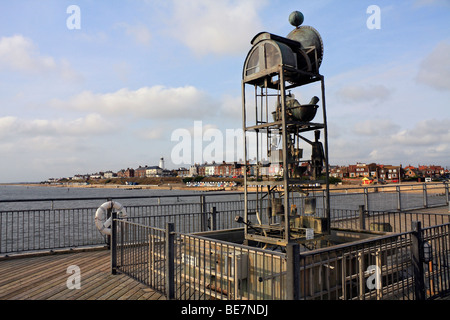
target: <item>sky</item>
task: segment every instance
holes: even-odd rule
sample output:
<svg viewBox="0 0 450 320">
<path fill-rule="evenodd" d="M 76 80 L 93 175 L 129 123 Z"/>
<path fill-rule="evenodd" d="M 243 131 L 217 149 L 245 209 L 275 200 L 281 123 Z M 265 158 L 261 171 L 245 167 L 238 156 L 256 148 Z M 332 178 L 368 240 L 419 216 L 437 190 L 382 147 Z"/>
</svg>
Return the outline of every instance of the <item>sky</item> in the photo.
<svg viewBox="0 0 450 320">
<path fill-rule="evenodd" d="M 0 182 L 34 182 L 82 174 L 159 164 L 159 158 L 164 157 L 166 168 L 188 167 L 197 160 L 239 160 L 241 154 L 229 155 L 232 144 L 227 134 L 242 129 L 241 83 L 243 63 L 251 47 L 250 40 L 262 30 L 285 37 L 294 28 L 288 21 L 289 14 L 296 9 L 305 16 L 303 25 L 313 26 L 320 34 L 324 45 L 324 57 L 319 71 L 325 78 L 329 155 L 330 165 L 347 165 L 359 162 L 398 165 L 450 165 L 450 0 L 411 0 L 407 1 L 363 0 L 319 0 L 315 1 L 257 0 L 113 0 L 106 1 L 23 0 L 1 0 L 0 8 Z M 224 147 L 211 151 L 220 141 Z M 192 138 L 192 143 L 187 145 L 186 135 Z M 305 99 L 310 92 L 298 94 Z M 376 6 L 378 11 L 368 10 Z"/>
</svg>

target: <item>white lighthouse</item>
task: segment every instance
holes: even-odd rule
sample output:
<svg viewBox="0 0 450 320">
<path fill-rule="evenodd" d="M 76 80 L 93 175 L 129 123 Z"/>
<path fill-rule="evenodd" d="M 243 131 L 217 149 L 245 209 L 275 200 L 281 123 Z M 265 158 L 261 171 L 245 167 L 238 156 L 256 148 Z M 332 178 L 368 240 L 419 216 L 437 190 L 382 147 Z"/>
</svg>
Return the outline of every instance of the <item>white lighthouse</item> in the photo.
<svg viewBox="0 0 450 320">
<path fill-rule="evenodd" d="M 159 163 L 159 167 L 164 170 L 165 169 L 164 164 L 164 159 L 165 158 L 161 157 Z"/>
</svg>

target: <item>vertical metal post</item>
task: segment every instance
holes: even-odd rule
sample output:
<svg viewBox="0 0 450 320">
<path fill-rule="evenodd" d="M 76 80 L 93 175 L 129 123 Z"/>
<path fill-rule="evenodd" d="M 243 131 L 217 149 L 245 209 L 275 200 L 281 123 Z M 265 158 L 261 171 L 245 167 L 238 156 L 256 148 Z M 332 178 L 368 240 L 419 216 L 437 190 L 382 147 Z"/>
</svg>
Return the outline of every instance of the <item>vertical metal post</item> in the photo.
<svg viewBox="0 0 450 320">
<path fill-rule="evenodd" d="M 415 296 L 416 300 L 425 300 L 425 283 L 424 279 L 423 256 L 423 243 L 421 223 L 420 221 L 412 221 L 412 249 L 411 247 L 412 255 L 412 264 L 414 272 L 414 284 Z"/>
<path fill-rule="evenodd" d="M 200 198 L 200 205 L 201 215 L 200 224 L 201 222 L 200 230 L 203 231 L 207 231 L 207 225 L 206 208 L 205 195 L 201 195 Z"/>
<path fill-rule="evenodd" d="M 359 208 L 359 226 L 360 230 L 365 230 L 365 214 L 364 205 L 360 205 Z"/>
<path fill-rule="evenodd" d="M 241 165 L 241 170 L 244 169 L 243 175 L 244 177 L 244 221 L 248 222 L 248 196 L 247 173 L 247 139 L 246 135 L 247 129 L 246 130 L 247 125 L 246 115 L 246 111 L 245 88 L 245 84 L 242 80 L 242 112 L 243 118 L 242 116 L 243 136 L 243 145 L 244 163 L 243 168 Z M 244 224 L 244 238 L 247 239 L 248 228 L 247 224 Z"/>
<path fill-rule="evenodd" d="M 445 187 L 446 203 L 446 204 L 450 206 L 449 197 L 449 186 L 447 182 L 444 182 Z M 450 208 L 449 206 L 449 210 L 450 212 Z"/>
<path fill-rule="evenodd" d="M 212 208 L 211 217 L 211 222 L 210 229 L 212 230 L 216 230 L 217 228 L 217 219 L 216 221 L 217 216 L 217 212 L 216 207 L 214 207 Z"/>
<path fill-rule="evenodd" d="M 347 268 L 347 259 L 346 255 L 344 255 L 342 256 L 341 269 L 341 274 L 342 292 L 342 300 L 347 300 L 347 274 L 346 276 Z"/>
<path fill-rule="evenodd" d="M 425 182 L 423 185 L 423 204 L 424 208 L 427 208 L 428 207 L 427 194 L 427 188 Z"/>
<path fill-rule="evenodd" d="M 300 300 L 300 245 L 297 243 L 289 243 L 286 245 L 287 265 L 287 300 Z"/>
<path fill-rule="evenodd" d="M 359 281 L 359 299 L 362 300 L 364 299 L 365 291 L 365 282 L 364 275 L 365 271 L 364 266 L 364 257 L 362 252 L 359 252 L 358 255 Z"/>
<path fill-rule="evenodd" d="M 369 201 L 368 196 L 369 198 L 368 192 L 368 188 L 366 187 L 362 190 L 364 190 L 364 202 L 365 210 L 368 211 L 369 211 Z"/>
<path fill-rule="evenodd" d="M 280 81 L 280 94 L 282 113 L 282 153 L 283 173 L 284 201 L 284 233 L 285 231 L 284 239 L 287 244 L 290 240 L 290 225 L 289 216 L 290 212 L 289 199 L 289 181 L 288 158 L 288 140 L 290 136 L 287 130 L 287 125 L 286 98 L 284 78 L 284 67 L 282 67 L 279 73 Z"/>
<path fill-rule="evenodd" d="M 382 267 L 382 252 L 380 248 L 378 248 L 375 254 L 376 267 L 377 267 L 375 271 L 376 273 L 376 288 L 377 300 L 381 300 L 383 295 L 382 284 L 382 277 L 381 273 Z"/>
<path fill-rule="evenodd" d="M 401 211 L 401 195 L 400 186 L 396 186 L 397 198 L 397 210 L 400 211 Z"/>
<path fill-rule="evenodd" d="M 111 216 L 113 204 L 112 206 L 112 198 L 107 198 L 107 202 L 110 202 L 111 204 L 110 208 L 107 209 L 106 218 L 107 219 L 109 219 Z M 111 236 L 109 235 L 107 235 L 107 247 L 109 251 L 111 247 Z"/>
<path fill-rule="evenodd" d="M 330 206 L 329 183 L 329 159 L 328 140 L 327 117 L 326 112 L 325 91 L 324 76 L 321 76 L 321 81 L 322 101 L 324 132 L 324 149 L 326 161 L 325 162 L 325 167 L 326 173 L 325 177 L 326 181 L 326 205 L 325 212 L 327 223 L 327 229 L 329 234 L 331 227 L 331 215 Z"/>
<path fill-rule="evenodd" d="M 111 234 L 110 248 L 111 266 L 111 274 L 115 275 L 116 274 L 117 262 L 117 223 L 116 219 L 117 217 L 117 212 L 113 211 L 112 213 Z"/>
<path fill-rule="evenodd" d="M 166 271 L 165 278 L 166 295 L 168 300 L 174 299 L 174 288 L 175 290 L 174 281 L 174 259 L 175 255 L 174 252 L 175 248 L 174 243 L 174 223 L 166 223 L 165 234 L 165 252 L 166 256 L 165 263 L 165 267 Z"/>
</svg>

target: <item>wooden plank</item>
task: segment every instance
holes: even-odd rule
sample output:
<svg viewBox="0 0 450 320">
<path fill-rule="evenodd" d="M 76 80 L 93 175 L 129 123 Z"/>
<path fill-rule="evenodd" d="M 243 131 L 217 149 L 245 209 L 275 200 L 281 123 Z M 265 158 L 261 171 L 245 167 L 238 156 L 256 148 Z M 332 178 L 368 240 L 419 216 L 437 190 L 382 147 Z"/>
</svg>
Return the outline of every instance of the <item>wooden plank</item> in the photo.
<svg viewBox="0 0 450 320">
<path fill-rule="evenodd" d="M 36 286 L 40 282 L 44 281 L 45 282 L 48 277 L 53 274 L 62 274 L 66 279 L 70 276 L 66 272 L 69 265 L 67 259 L 63 259 L 55 256 L 54 261 L 46 259 L 30 261 L 27 265 L 17 268 L 15 274 L 12 275 L 8 274 L 2 276 L 7 284 L 0 284 L 0 287 L 6 290 L 13 287 L 19 288 L 23 291 L 30 287 Z M 84 260 L 77 259 L 76 261 L 80 266 L 84 266 L 85 263 L 94 262 L 98 258 L 95 255 L 88 260 L 82 259 Z M 1 267 L 0 272 L 2 272 Z"/>
<path fill-rule="evenodd" d="M 136 281 L 130 278 L 128 280 L 122 283 L 118 286 L 114 286 L 109 290 L 101 296 L 97 297 L 96 300 L 117 300 L 122 296 L 129 291 L 134 289 L 134 288 L 138 287 L 139 282 Z"/>
<path fill-rule="evenodd" d="M 69 261 L 66 256 L 54 256 L 55 259 L 49 263 L 48 257 L 38 260 L 34 259 L 29 263 L 28 268 L 22 268 L 17 270 L 17 274 L 19 278 L 14 277 L 6 279 L 11 282 L 10 283 L 1 287 L 5 290 L 10 290 L 15 289 L 15 293 L 14 298 L 18 299 L 24 296 L 20 294 L 25 292 L 28 296 L 38 289 L 42 288 L 42 284 L 54 284 L 54 280 L 59 280 L 66 288 L 66 280 L 70 275 L 66 273 L 67 267 L 76 263 L 82 271 L 86 264 L 95 263 L 98 259 L 98 255 L 96 255 L 85 257 L 75 254 Z M 9 297 L 2 297 L 6 299 Z"/>
<path fill-rule="evenodd" d="M 44 256 L 7 259 L 0 260 L 0 274 L 2 275 L 0 285 L 0 300 L 84 300 L 92 299 L 105 300 L 150 300 L 165 299 L 164 295 L 155 291 L 123 274 L 114 275 L 110 274 L 110 252 L 105 250 L 99 251 L 98 250 L 65 254 L 56 254 Z M 67 289 L 67 280 L 71 275 L 66 272 L 69 265 L 77 265 L 81 272 L 81 289 Z"/>
<path fill-rule="evenodd" d="M 66 268 L 61 268 L 65 270 L 57 270 L 60 272 L 40 274 L 41 278 L 33 283 L 31 283 L 32 287 L 34 284 L 34 287 L 28 288 L 28 286 L 24 292 L 28 299 L 38 299 L 42 298 L 42 294 L 51 296 L 51 295 L 55 290 L 57 293 L 69 291 L 70 292 L 71 290 L 67 288 L 67 280 L 70 275 L 66 273 Z M 14 297 L 15 299 L 26 298 L 22 295 Z M 83 271 L 81 274 L 81 281 L 85 280 L 85 274 L 83 277 Z M 81 270 L 83 270 L 84 265 L 82 265 Z"/>
</svg>

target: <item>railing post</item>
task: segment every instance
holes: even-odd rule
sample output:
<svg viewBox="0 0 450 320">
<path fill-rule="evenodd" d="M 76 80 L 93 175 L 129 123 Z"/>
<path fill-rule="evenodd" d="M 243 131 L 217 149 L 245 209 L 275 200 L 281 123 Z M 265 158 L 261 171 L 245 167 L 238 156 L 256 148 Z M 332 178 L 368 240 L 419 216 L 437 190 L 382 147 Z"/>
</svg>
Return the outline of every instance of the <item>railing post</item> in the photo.
<svg viewBox="0 0 450 320">
<path fill-rule="evenodd" d="M 401 193 L 400 186 L 396 186 L 397 196 L 397 210 L 400 211 L 401 211 Z"/>
<path fill-rule="evenodd" d="M 174 252 L 175 248 L 174 243 L 174 223 L 166 223 L 165 234 L 165 254 L 166 252 L 165 266 L 166 272 L 165 277 L 166 295 L 168 300 L 174 299 L 174 259 L 175 255 Z"/>
<path fill-rule="evenodd" d="M 449 204 L 449 212 L 450 210 L 449 194 L 449 186 L 447 182 L 444 182 L 445 187 L 446 203 L 448 206 Z"/>
<path fill-rule="evenodd" d="M 359 226 L 360 230 L 364 230 L 366 229 L 365 224 L 365 214 L 364 205 L 360 205 L 359 208 Z"/>
<path fill-rule="evenodd" d="M 287 300 L 300 300 L 300 245 L 297 243 L 289 243 L 286 245 L 287 265 Z"/>
<path fill-rule="evenodd" d="M 107 235 L 106 238 L 107 236 L 107 247 L 109 251 L 111 248 L 111 235 Z M 107 219 L 109 219 L 110 218 L 113 211 L 111 205 L 111 207 L 107 209 L 106 218 Z M 112 201 L 112 198 L 107 198 L 107 201 L 110 202 Z"/>
<path fill-rule="evenodd" d="M 366 187 L 362 190 L 364 190 L 364 200 L 365 210 L 368 211 L 369 211 L 369 199 L 368 188 Z"/>
<path fill-rule="evenodd" d="M 211 217 L 211 224 L 210 226 L 211 230 L 216 230 L 217 228 L 217 219 L 216 221 L 217 216 L 217 212 L 216 207 L 214 207 L 212 208 Z"/>
<path fill-rule="evenodd" d="M 414 272 L 414 284 L 415 296 L 416 300 L 425 300 L 425 286 L 424 275 L 423 260 L 424 256 L 423 249 L 423 241 L 422 230 L 420 221 L 412 221 L 412 249 L 411 247 L 412 255 L 412 264 Z"/>
<path fill-rule="evenodd" d="M 428 207 L 427 194 L 427 187 L 425 182 L 423 185 L 423 204 L 424 208 L 427 208 Z"/>
<path fill-rule="evenodd" d="M 205 195 L 201 195 L 200 198 L 200 205 L 201 215 L 200 224 L 201 222 L 200 230 L 203 231 L 207 231 L 207 215 L 206 208 Z"/>
<path fill-rule="evenodd" d="M 111 272 L 114 276 L 117 272 L 116 273 L 117 265 L 117 222 L 116 220 L 117 216 L 117 212 L 113 211 L 112 210 L 111 217 L 112 221 L 111 222 L 111 234 L 110 238 L 111 268 Z"/>
<path fill-rule="evenodd" d="M 362 252 L 360 252 L 359 251 L 357 261 L 358 259 L 358 269 L 359 271 L 358 276 L 359 274 L 358 283 L 359 281 L 358 294 L 359 300 L 363 300 L 365 295 L 365 285 L 366 285 L 364 276 L 365 272 L 364 261 L 364 257 Z"/>
</svg>

